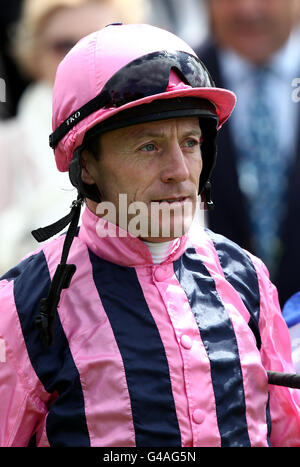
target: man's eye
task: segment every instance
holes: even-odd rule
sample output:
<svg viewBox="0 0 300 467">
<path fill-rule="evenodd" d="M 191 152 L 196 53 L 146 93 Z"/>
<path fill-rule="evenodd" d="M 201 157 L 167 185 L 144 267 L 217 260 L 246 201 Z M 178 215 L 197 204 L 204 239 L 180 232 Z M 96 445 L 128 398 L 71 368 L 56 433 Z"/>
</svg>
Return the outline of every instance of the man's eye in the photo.
<svg viewBox="0 0 300 467">
<path fill-rule="evenodd" d="M 193 139 L 189 139 L 185 141 L 184 145 L 187 147 L 192 148 L 199 145 L 200 143 L 197 141 Z"/>
<path fill-rule="evenodd" d="M 155 150 L 155 145 L 152 143 L 148 143 L 140 148 L 142 149 L 140 150 L 147 152 L 151 152 Z"/>
</svg>

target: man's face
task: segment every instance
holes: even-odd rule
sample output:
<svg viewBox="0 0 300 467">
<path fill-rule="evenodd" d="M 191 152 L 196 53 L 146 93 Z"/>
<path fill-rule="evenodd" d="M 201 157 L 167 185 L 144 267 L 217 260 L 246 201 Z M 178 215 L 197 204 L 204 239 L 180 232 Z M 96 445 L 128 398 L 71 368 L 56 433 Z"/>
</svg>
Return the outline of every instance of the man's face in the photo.
<svg viewBox="0 0 300 467">
<path fill-rule="evenodd" d="M 159 242 L 169 240 L 179 236 L 178 231 L 182 230 L 181 235 L 188 229 L 196 209 L 199 179 L 202 168 L 202 160 L 200 147 L 201 133 L 198 117 L 187 117 L 140 124 L 108 132 L 100 137 L 99 144 L 99 160 L 95 160 L 93 156 L 86 151 L 83 156 L 85 168 L 83 172 L 83 181 L 87 183 L 96 183 L 101 194 L 101 201 L 113 203 L 116 209 L 116 222 L 119 226 L 119 219 L 127 216 L 126 220 L 128 225 L 136 225 L 137 213 L 143 212 L 142 224 L 147 217 L 147 230 L 142 232 L 140 236 L 144 239 L 153 242 Z M 125 196 L 126 202 L 126 207 L 120 207 L 120 195 Z M 142 211 L 136 211 L 135 206 L 141 207 Z M 129 214 L 125 213 L 126 208 Z"/>
<path fill-rule="evenodd" d="M 299 6 L 300 0 L 207 0 L 210 16 L 211 25 L 213 33 L 219 44 L 232 49 L 250 61 L 257 64 L 267 62 L 270 58 L 286 41 L 292 29 L 299 17 Z"/>
</svg>

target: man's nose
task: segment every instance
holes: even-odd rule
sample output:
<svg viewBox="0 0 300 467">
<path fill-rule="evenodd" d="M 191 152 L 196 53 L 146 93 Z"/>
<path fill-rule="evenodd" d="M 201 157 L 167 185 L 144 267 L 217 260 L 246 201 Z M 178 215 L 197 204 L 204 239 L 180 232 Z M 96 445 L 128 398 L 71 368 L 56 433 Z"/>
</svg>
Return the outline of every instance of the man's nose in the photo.
<svg viewBox="0 0 300 467">
<path fill-rule="evenodd" d="M 163 182 L 170 183 L 176 183 L 181 182 L 187 179 L 190 176 L 187 160 L 179 144 L 180 143 L 172 143 L 166 150 L 162 158 L 162 163 L 161 178 Z"/>
</svg>

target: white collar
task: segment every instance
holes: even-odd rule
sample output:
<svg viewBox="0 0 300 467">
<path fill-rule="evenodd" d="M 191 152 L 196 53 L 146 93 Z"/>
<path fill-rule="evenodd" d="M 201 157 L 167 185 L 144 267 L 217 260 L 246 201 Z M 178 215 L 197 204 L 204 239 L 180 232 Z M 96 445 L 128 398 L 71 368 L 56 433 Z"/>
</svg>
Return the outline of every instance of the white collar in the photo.
<svg viewBox="0 0 300 467">
<path fill-rule="evenodd" d="M 154 264 L 160 264 L 164 262 L 169 255 L 173 241 L 173 240 L 170 241 L 157 243 L 149 242 L 144 241 L 144 244 L 149 248 L 152 258 Z"/>
</svg>

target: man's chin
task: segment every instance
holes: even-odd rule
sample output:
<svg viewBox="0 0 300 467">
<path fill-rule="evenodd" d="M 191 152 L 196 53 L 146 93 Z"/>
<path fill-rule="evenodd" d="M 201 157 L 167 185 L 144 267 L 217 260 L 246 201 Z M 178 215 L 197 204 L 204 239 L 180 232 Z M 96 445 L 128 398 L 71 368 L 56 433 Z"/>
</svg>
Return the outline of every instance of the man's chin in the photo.
<svg viewBox="0 0 300 467">
<path fill-rule="evenodd" d="M 195 209 L 194 203 L 188 200 L 173 202 L 152 202 L 145 211 L 142 206 L 138 206 L 141 208 L 138 214 L 132 216 L 128 223 L 128 231 L 133 235 L 152 242 L 162 242 L 169 241 L 182 236 L 187 233 L 193 221 Z"/>
<path fill-rule="evenodd" d="M 188 232 L 190 228 L 193 221 L 193 217 L 181 219 L 174 219 L 167 223 L 159 223 L 159 225 L 155 222 L 150 224 L 150 229 L 146 232 L 140 232 L 138 237 L 146 241 L 157 243 L 165 242 L 174 240 L 183 236 Z M 130 224 L 129 227 L 130 230 Z"/>
</svg>

